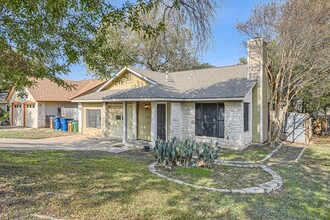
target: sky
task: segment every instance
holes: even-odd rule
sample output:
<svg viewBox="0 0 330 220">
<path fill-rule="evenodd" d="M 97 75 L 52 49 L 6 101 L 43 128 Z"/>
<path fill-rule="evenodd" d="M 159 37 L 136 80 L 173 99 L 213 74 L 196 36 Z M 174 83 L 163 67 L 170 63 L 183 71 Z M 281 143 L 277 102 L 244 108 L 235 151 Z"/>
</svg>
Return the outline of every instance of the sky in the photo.
<svg viewBox="0 0 330 220">
<path fill-rule="evenodd" d="M 216 20 L 212 26 L 212 31 L 214 40 L 213 45 L 210 50 L 206 52 L 202 58 L 201 62 L 206 62 L 211 64 L 215 66 L 221 66 L 230 65 L 238 63 L 239 57 L 247 57 L 246 49 L 243 45 L 243 42 L 247 40 L 247 37 L 237 31 L 236 26 L 237 23 L 246 21 L 249 17 L 253 8 L 257 5 L 270 2 L 272 0 L 225 0 L 220 3 L 221 9 L 217 9 Z M 71 73 L 64 78 L 75 80 L 89 79 L 91 76 L 87 74 L 84 64 L 79 64 L 71 66 Z"/>
</svg>

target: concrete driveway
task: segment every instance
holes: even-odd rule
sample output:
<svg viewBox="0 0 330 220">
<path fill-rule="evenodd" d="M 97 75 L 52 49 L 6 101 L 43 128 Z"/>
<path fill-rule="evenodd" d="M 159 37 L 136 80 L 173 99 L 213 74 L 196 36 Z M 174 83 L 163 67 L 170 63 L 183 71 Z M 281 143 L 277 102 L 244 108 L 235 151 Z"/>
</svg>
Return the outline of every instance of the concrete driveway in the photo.
<svg viewBox="0 0 330 220">
<path fill-rule="evenodd" d="M 80 134 L 76 134 L 78 135 L 59 137 L 43 139 L 20 139 L 4 138 L 0 138 L 0 149 L 9 150 L 64 150 L 95 150 L 106 151 L 115 153 L 119 153 L 134 149 L 138 147 L 143 145 L 145 143 L 139 142 L 135 142 L 129 143 L 124 146 L 120 140 L 112 140 L 104 138 L 99 138 Z"/>
</svg>

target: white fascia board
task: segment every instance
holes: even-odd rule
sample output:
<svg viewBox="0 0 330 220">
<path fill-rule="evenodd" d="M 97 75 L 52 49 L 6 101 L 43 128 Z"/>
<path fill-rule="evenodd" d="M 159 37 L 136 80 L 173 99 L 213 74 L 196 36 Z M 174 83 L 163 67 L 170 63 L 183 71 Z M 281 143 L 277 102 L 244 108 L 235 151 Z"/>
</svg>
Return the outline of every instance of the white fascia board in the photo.
<svg viewBox="0 0 330 220">
<path fill-rule="evenodd" d="M 247 93 L 244 98 L 244 101 L 250 93 L 250 91 L 251 93 L 253 89 L 257 83 L 256 81 L 253 86 L 251 88 Z"/>
<path fill-rule="evenodd" d="M 140 78 L 144 79 L 145 80 L 154 85 L 158 84 L 157 83 L 144 76 L 137 72 L 129 68 L 126 69 L 128 70 Z"/>
<path fill-rule="evenodd" d="M 127 67 L 125 67 L 117 73 L 114 77 L 107 82 L 101 87 L 95 92 L 98 92 L 102 91 L 102 89 L 109 85 L 113 80 L 127 69 Z"/>
<path fill-rule="evenodd" d="M 114 79 L 121 75 L 124 71 L 128 70 L 129 71 L 138 77 L 143 79 L 154 85 L 158 84 L 157 83 L 151 80 L 137 72 L 127 67 L 125 67 L 117 73 L 114 77 L 107 82 L 100 88 L 96 91 L 98 92 L 102 91 L 105 87 L 109 85 Z"/>
</svg>

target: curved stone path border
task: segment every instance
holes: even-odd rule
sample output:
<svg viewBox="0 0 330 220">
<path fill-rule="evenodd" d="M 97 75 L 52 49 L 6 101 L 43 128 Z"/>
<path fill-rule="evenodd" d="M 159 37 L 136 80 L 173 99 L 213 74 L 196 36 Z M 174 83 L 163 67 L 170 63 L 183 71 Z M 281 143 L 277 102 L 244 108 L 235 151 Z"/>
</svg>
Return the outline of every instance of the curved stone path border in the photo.
<svg viewBox="0 0 330 220">
<path fill-rule="evenodd" d="M 294 161 L 294 162 L 298 162 L 298 161 L 302 156 L 304 152 L 306 149 L 306 147 L 304 147 L 298 156 Z"/>
<path fill-rule="evenodd" d="M 267 155 L 266 156 L 266 157 L 258 161 L 233 161 L 235 160 L 231 161 L 223 161 L 221 162 L 236 164 L 255 164 L 262 163 L 270 159 L 283 145 L 284 144 L 280 143 L 279 146 Z"/>
<path fill-rule="evenodd" d="M 283 184 L 282 179 L 277 173 L 265 165 L 253 164 L 235 164 L 226 162 L 222 162 L 218 161 L 214 164 L 221 165 L 240 167 L 259 167 L 269 174 L 273 177 L 273 180 L 258 185 L 258 186 L 254 187 L 238 189 L 220 189 L 212 187 L 200 186 L 184 182 L 184 181 L 179 180 L 171 178 L 157 172 L 155 168 L 157 164 L 157 162 L 150 164 L 148 168 L 149 168 L 150 172 L 151 172 L 159 177 L 178 183 L 200 189 L 205 189 L 213 191 L 232 193 L 269 193 L 280 188 Z"/>
</svg>

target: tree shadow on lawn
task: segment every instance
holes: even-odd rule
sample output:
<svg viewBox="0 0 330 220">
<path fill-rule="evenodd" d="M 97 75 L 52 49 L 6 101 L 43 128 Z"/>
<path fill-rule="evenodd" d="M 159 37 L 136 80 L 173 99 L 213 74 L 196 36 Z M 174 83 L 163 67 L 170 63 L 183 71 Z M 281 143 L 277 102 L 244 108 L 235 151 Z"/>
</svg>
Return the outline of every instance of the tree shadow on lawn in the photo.
<svg viewBox="0 0 330 220">
<path fill-rule="evenodd" d="M 21 200 L 19 204 L 9 205 L 2 205 L 4 210 L 8 213 L 5 217 L 12 217 L 19 216 L 32 206 L 42 214 L 57 217 L 88 219 L 101 218 L 189 218 L 193 219 L 214 218 L 245 219 L 249 218 L 286 219 L 313 218 L 326 219 L 328 213 L 329 190 L 328 182 L 329 174 L 313 164 L 321 162 L 313 156 L 313 152 L 307 150 L 303 161 L 290 167 L 277 167 L 275 171 L 283 177 L 284 185 L 282 189 L 271 194 L 227 194 L 193 188 L 162 179 L 150 173 L 147 166 L 155 160 L 151 153 L 137 152 L 129 152 L 117 155 L 105 152 L 89 152 L 77 151 L 73 152 L 53 151 L 33 151 L 26 156 L 24 152 L 8 152 L 0 151 L 0 155 L 15 153 L 13 157 L 9 155 L 0 158 L 1 183 L 10 191 L 8 195 L 13 198 L 17 197 L 29 199 Z M 62 193 L 49 196 L 46 192 L 57 192 Z M 308 161 L 314 166 L 305 165 Z"/>
</svg>

